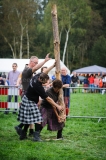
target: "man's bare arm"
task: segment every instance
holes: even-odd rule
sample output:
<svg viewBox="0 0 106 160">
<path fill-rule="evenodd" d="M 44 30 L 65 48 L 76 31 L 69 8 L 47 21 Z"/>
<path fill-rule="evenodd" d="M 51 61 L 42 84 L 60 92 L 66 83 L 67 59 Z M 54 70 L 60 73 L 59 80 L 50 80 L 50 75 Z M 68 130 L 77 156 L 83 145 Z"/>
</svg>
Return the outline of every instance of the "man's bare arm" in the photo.
<svg viewBox="0 0 106 160">
<path fill-rule="evenodd" d="M 45 63 L 51 59 L 50 57 L 49 59 L 49 54 L 51 53 L 48 53 L 43 61 L 38 64 L 32 68 L 32 71 L 33 73 L 42 67 Z"/>
<path fill-rule="evenodd" d="M 55 61 L 54 64 L 47 68 L 44 72 L 44 73 L 48 74 L 50 70 L 51 70 L 55 67 L 56 63 Z"/>
</svg>

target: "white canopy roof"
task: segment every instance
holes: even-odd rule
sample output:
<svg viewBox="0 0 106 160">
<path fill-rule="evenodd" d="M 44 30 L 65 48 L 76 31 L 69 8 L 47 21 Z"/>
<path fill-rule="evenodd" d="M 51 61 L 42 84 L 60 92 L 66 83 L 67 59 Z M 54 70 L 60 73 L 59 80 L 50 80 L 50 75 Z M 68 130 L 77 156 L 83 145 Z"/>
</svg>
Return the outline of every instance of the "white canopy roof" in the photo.
<svg viewBox="0 0 106 160">
<path fill-rule="evenodd" d="M 29 59 L 0 59 L 0 72 L 5 72 L 6 73 L 12 70 L 12 65 L 13 63 L 17 63 L 18 67 L 17 70 L 21 72 L 22 72 L 23 68 L 24 70 L 25 64 L 28 64 L 29 63 Z M 54 63 L 54 59 L 52 59 L 50 60 L 43 65 L 49 67 L 50 66 Z M 64 65 L 62 61 L 60 61 L 60 67 L 66 67 L 68 72 L 68 74 L 70 74 L 70 70 Z M 50 77 L 51 76 L 55 73 L 55 68 L 53 68 L 49 73 Z M 39 59 L 39 62 L 41 62 L 45 59 Z M 40 68 L 37 72 L 37 73 L 40 72 Z"/>
<path fill-rule="evenodd" d="M 104 67 L 99 66 L 95 65 L 91 66 L 90 66 L 82 68 L 75 70 L 74 71 L 74 72 L 81 73 L 106 73 L 106 68 Z"/>
</svg>

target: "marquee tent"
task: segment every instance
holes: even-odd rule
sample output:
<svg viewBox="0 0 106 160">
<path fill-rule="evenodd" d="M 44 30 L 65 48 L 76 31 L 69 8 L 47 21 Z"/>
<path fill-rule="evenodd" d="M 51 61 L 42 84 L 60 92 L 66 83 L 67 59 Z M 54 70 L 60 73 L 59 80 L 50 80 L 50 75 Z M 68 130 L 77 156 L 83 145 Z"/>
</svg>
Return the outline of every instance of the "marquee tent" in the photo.
<svg viewBox="0 0 106 160">
<path fill-rule="evenodd" d="M 78 69 L 73 71 L 73 72 L 80 73 L 106 73 L 106 68 L 104 67 L 99 66 L 95 65 L 91 66 L 90 66 Z"/>
<path fill-rule="evenodd" d="M 13 63 L 17 63 L 18 65 L 18 66 L 17 70 L 21 72 L 22 72 L 23 68 L 24 70 L 25 64 L 28 64 L 29 63 L 29 59 L 0 59 L 0 72 L 3 72 L 7 73 L 12 70 L 12 65 Z M 49 67 L 50 66 L 54 63 L 54 59 L 52 59 L 50 60 L 43 65 Z M 70 74 L 70 70 L 65 66 L 61 60 L 60 61 L 60 67 L 66 67 L 68 72 L 68 74 Z M 55 68 L 54 68 L 49 72 L 49 76 L 52 76 L 55 72 Z M 44 59 L 39 59 L 38 63 L 42 62 Z M 37 72 L 37 73 L 40 72 L 40 68 Z"/>
</svg>

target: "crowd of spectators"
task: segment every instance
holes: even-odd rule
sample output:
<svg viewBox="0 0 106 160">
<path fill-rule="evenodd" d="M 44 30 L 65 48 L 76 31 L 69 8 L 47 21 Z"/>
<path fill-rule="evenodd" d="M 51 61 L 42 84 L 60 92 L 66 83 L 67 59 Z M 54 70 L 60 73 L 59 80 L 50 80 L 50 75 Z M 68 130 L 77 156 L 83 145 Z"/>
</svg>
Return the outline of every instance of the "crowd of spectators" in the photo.
<svg viewBox="0 0 106 160">
<path fill-rule="evenodd" d="M 75 72 L 71 74 L 71 85 L 72 87 L 76 87 L 80 85 L 82 85 L 82 87 L 84 87 L 83 91 L 85 92 L 96 93 L 100 92 L 100 93 L 104 94 L 106 91 L 104 88 L 106 88 L 106 73 L 101 73 L 103 74 L 99 73 L 91 74 L 92 73 L 87 74 L 75 73 Z"/>
</svg>

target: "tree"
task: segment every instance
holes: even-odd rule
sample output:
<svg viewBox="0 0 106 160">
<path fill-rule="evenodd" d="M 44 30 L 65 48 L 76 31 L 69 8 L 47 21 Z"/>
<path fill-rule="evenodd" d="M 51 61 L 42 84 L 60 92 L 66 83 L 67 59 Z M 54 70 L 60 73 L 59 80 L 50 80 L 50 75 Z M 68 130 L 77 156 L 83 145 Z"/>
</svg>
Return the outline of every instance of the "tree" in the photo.
<svg viewBox="0 0 106 160">
<path fill-rule="evenodd" d="M 1 26 L 0 27 L 1 35 L 3 36 L 5 41 L 6 41 L 10 48 L 13 56 L 13 58 L 15 58 L 19 56 L 19 58 L 22 58 L 23 54 L 23 45 L 25 37 L 26 37 L 27 45 L 27 55 L 29 58 L 29 32 L 28 28 L 29 24 L 32 24 L 32 20 L 33 21 L 36 9 L 36 3 L 32 0 L 26 0 L 28 1 L 23 0 L 21 1 L 11 0 L 11 3 L 10 0 L 4 0 L 3 3 L 3 12 L 4 16 L 2 25 L 3 24 L 5 25 Z M 3 27 L 4 26 L 6 27 Z"/>
<path fill-rule="evenodd" d="M 91 57 L 92 59 L 91 64 L 97 64 L 101 66 L 106 67 L 106 38 L 104 36 L 100 36 L 98 40 L 95 42 L 93 47 L 92 48 L 91 53 Z"/>
</svg>

